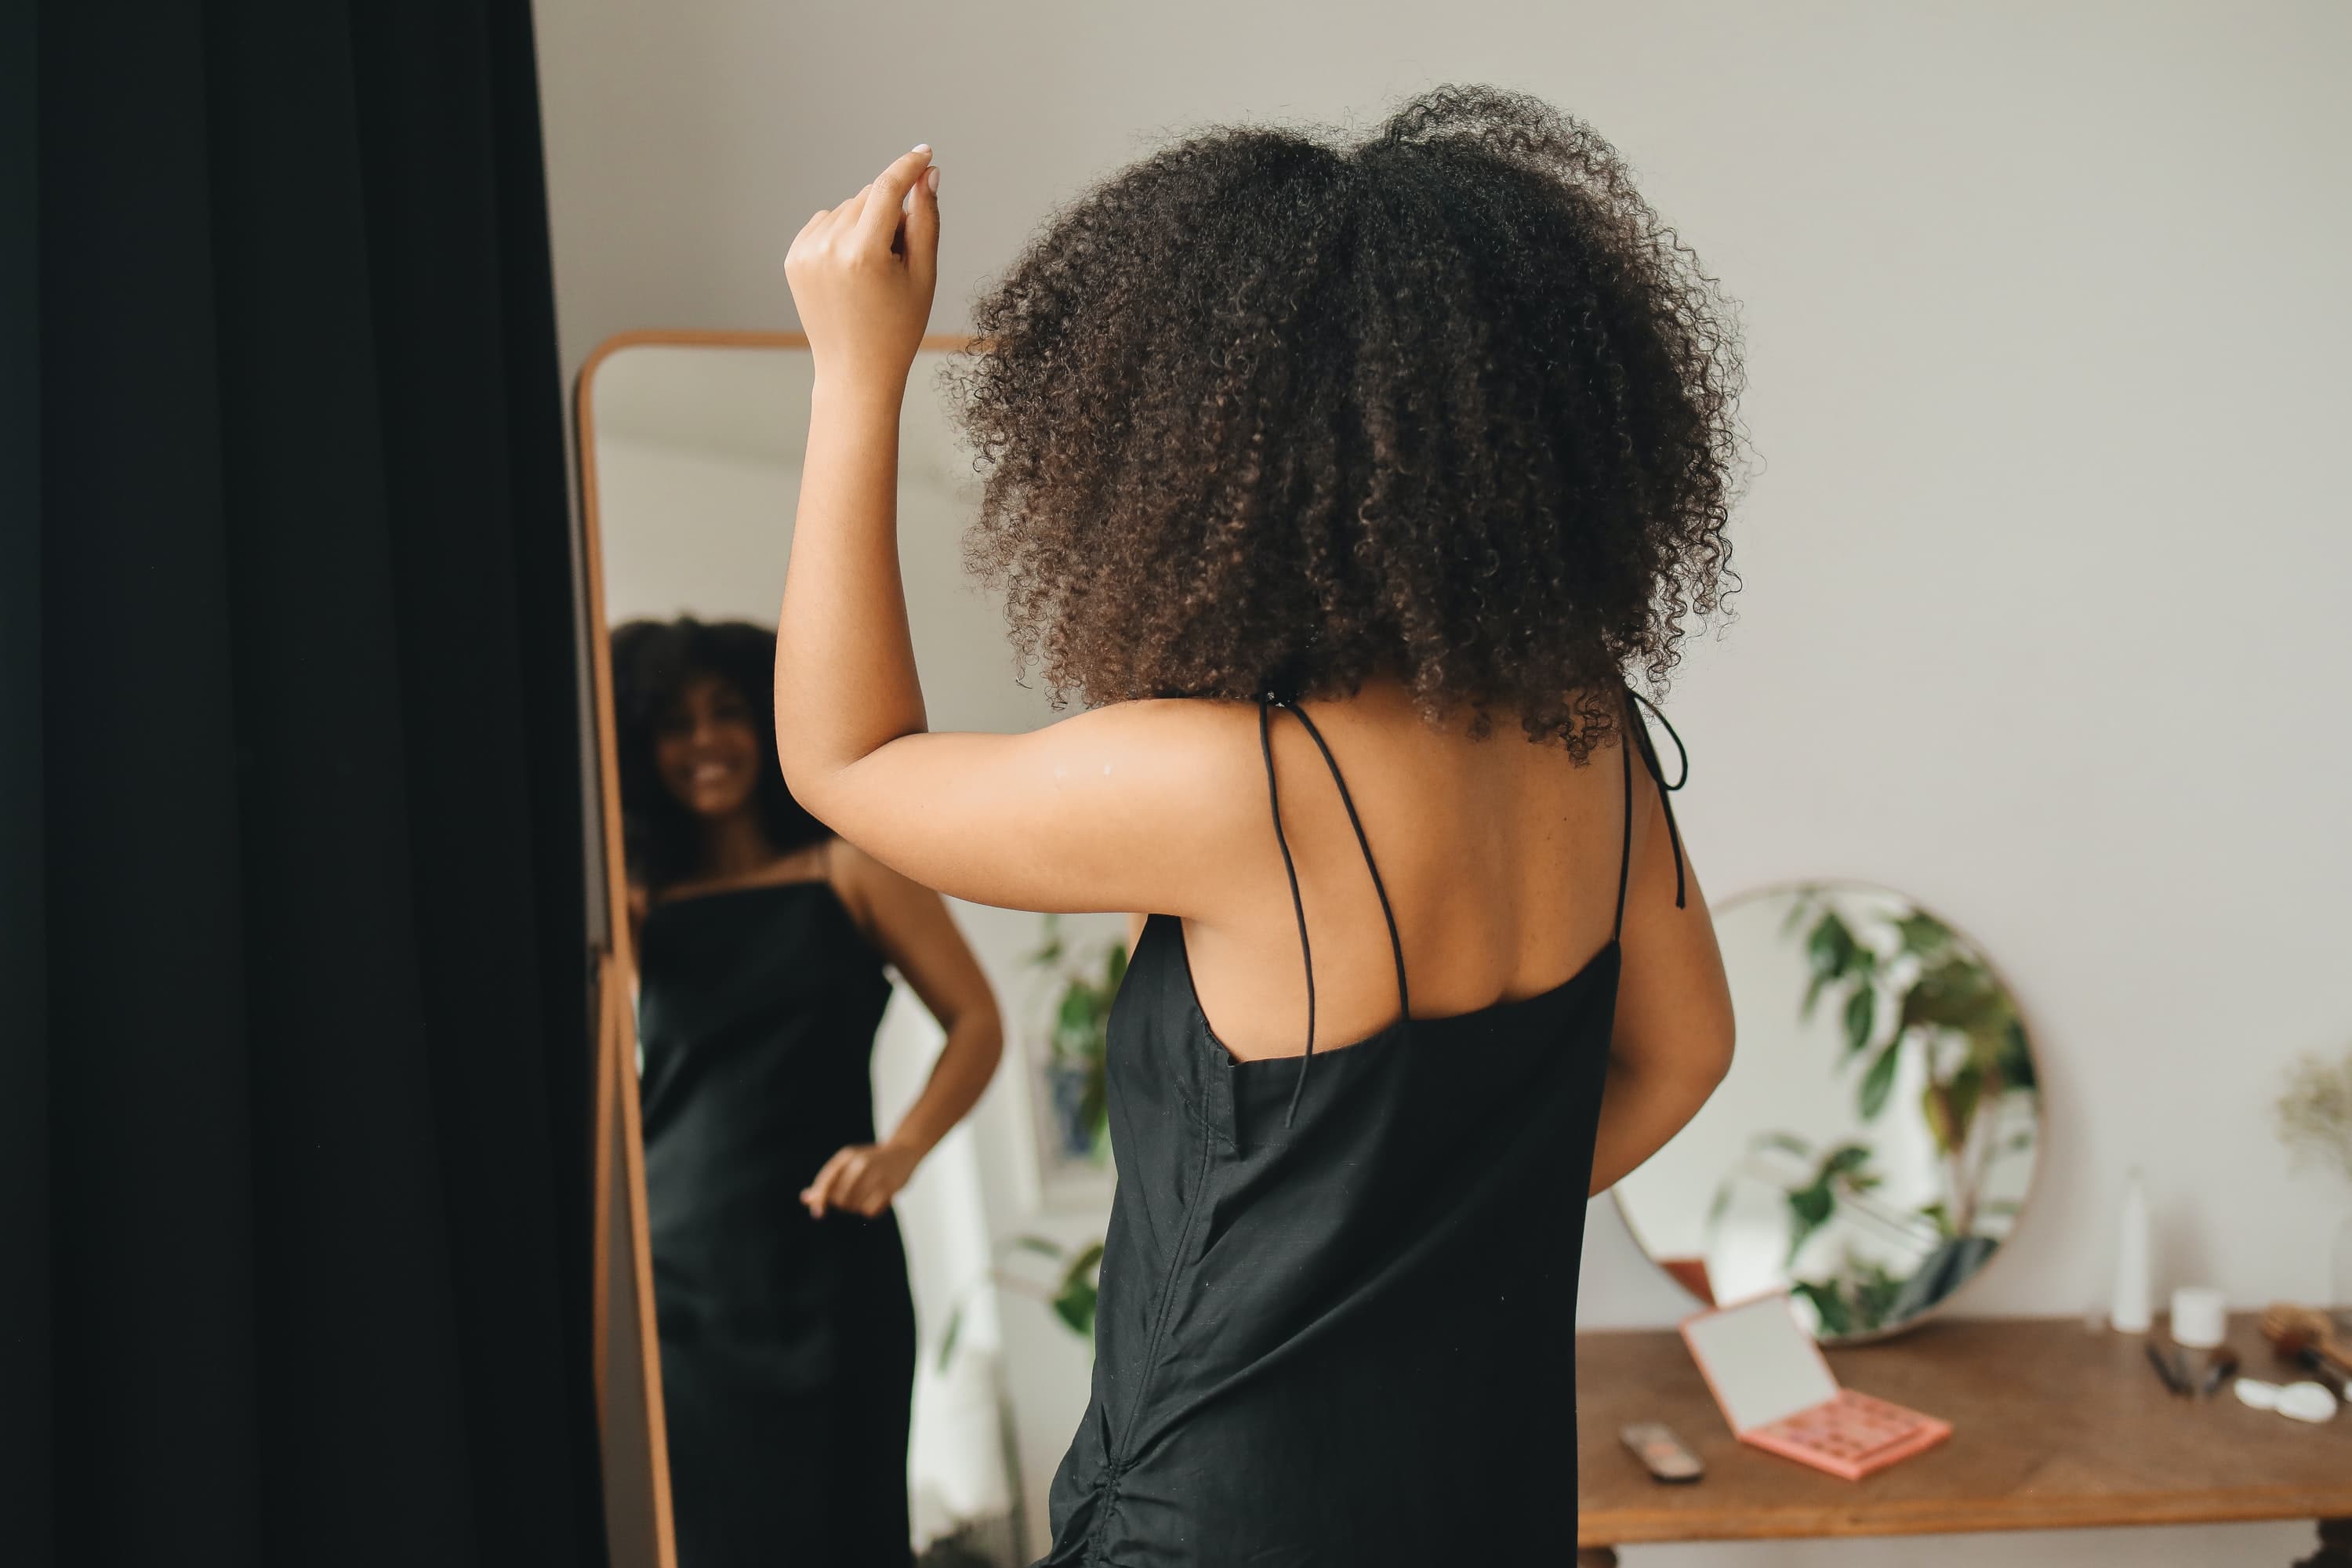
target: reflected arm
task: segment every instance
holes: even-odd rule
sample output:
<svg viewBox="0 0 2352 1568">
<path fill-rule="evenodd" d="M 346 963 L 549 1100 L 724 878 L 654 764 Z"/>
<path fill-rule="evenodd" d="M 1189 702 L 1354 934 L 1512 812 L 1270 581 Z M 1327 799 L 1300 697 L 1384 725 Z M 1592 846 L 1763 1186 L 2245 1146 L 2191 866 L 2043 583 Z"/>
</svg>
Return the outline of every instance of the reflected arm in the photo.
<svg viewBox="0 0 2352 1568">
<path fill-rule="evenodd" d="M 1003 1026 L 993 990 L 940 896 L 854 850 L 840 852 L 841 870 L 876 944 L 944 1029 L 947 1039 L 923 1090 L 886 1141 L 920 1161 L 973 1108 L 993 1075 L 1002 1055 Z"/>
</svg>

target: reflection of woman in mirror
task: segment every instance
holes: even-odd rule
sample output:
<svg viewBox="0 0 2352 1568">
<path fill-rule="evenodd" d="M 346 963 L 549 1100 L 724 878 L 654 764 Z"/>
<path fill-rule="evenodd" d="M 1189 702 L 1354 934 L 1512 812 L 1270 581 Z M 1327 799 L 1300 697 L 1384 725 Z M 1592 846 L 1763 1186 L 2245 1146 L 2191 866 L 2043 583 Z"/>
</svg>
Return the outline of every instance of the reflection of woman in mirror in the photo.
<svg viewBox="0 0 2352 1568">
<path fill-rule="evenodd" d="M 1718 602 L 1737 447 L 1735 342 L 1715 288 L 1589 128 L 1513 94 L 1444 89 L 1360 140 L 1229 130 L 1170 147 L 1062 210 L 978 305 L 964 416 L 984 466 L 971 556 L 1007 595 L 1017 643 L 1089 710 L 1026 735 L 929 732 L 898 574 L 894 483 L 903 387 L 930 308 L 940 231 L 938 174 L 920 147 L 797 236 L 786 268 L 814 359 L 815 390 L 779 637 L 784 763 L 812 812 L 881 860 L 957 896 L 1036 910 L 1147 910 L 1109 1026 L 1109 1126 L 1119 1177 L 1101 1270 L 1094 1399 L 1054 1483 L 1052 1565 L 1557 1562 L 1573 1542 L 1575 1286 L 1586 1199 L 1645 1159 L 1694 1114 L 1727 1068 L 1732 1021 L 1720 958 L 1626 672 L 1664 679 L 1689 616 Z"/>
<path fill-rule="evenodd" d="M 644 1141 L 674 1508 L 682 1568 L 759 1563 L 905 1564 L 910 1553 L 905 1469 L 916 1334 L 903 1250 L 890 1204 L 927 1152 L 973 1106 L 998 1062 L 1002 1032 L 991 989 L 940 898 L 833 837 L 794 802 L 779 768 L 768 692 L 776 639 L 759 626 L 690 621 L 628 623 L 613 637 L 622 799 L 639 958 Z M 875 1035 L 892 988 L 884 965 L 895 968 L 947 1031 L 946 1046 L 924 1091 L 887 1140 L 876 1139 L 869 1065 Z"/>
</svg>

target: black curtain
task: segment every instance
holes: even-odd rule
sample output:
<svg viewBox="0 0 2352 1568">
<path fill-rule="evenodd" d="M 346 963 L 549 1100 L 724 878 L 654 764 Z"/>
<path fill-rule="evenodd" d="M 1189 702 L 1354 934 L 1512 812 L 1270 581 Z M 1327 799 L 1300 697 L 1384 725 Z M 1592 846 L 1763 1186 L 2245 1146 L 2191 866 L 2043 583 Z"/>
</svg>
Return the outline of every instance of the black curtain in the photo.
<svg viewBox="0 0 2352 1568">
<path fill-rule="evenodd" d="M 0 1424 L 27 1454 L 5 1477 L 0 1556 L 73 1564 L 493 1565 L 603 1562 L 588 1336 L 588 1032 L 579 674 L 535 77 L 527 0 L 57 0 L 9 9 L 5 103 L 7 235 L 5 554 L 0 554 L 0 920 L 10 1072 L 0 1090 L 0 1213 L 8 1222 Z"/>
</svg>

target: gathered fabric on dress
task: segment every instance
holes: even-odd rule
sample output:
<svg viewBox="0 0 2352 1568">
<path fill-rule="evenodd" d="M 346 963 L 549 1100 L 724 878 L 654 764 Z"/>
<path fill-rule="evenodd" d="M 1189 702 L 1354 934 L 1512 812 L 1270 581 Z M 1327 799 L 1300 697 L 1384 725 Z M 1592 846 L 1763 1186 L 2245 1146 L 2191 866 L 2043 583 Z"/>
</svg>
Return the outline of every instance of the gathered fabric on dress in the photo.
<svg viewBox="0 0 2352 1568">
<path fill-rule="evenodd" d="M 1108 1114 L 1118 1179 L 1102 1265 L 1092 1396 L 1052 1489 L 1053 1546 L 1040 1568 L 1364 1568 L 1568 1561 L 1576 1535 L 1575 1312 L 1580 1247 L 1618 984 L 1637 747 L 1653 780 L 1658 762 L 1630 700 L 1623 758 L 1626 816 L 1612 937 L 1580 971 L 1551 990 L 1450 1017 L 1412 1018 L 1402 942 L 1373 856 L 1335 758 L 1304 710 L 1269 698 L 1259 712 L 1270 794 L 1276 784 L 1269 728 L 1282 711 L 1297 714 L 1330 769 L 1361 849 L 1395 953 L 1398 1020 L 1362 1041 L 1318 1051 L 1313 1036 L 1313 963 L 1294 868 L 1290 879 L 1308 983 L 1307 1051 L 1302 1056 L 1237 1061 L 1210 1029 L 1194 988 L 1181 922 L 1153 915 L 1139 938 L 1108 1025 Z M 1286 869 L 1291 863 L 1277 792 L 1271 805 Z"/>
</svg>

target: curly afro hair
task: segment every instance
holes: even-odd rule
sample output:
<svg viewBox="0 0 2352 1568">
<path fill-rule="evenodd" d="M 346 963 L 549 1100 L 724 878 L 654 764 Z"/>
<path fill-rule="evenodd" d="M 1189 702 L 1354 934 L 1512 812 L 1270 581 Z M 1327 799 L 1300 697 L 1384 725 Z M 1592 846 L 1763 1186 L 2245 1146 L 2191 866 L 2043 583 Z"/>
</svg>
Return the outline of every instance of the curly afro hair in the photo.
<svg viewBox="0 0 2352 1568">
<path fill-rule="evenodd" d="M 656 892 L 700 872 L 701 825 L 662 781 L 656 756 L 656 740 L 680 707 L 688 683 L 702 676 L 715 679 L 734 689 L 750 713 L 764 761 L 755 790 L 754 804 L 770 847 L 779 856 L 829 837 L 829 831 L 793 798 L 778 762 L 772 693 L 776 642 L 773 630 L 746 622 L 705 622 L 685 616 L 673 621 L 633 620 L 611 632 L 614 689 L 615 735 L 626 868 L 630 881 Z"/>
<path fill-rule="evenodd" d="M 975 308 L 979 348 L 953 373 L 985 486 L 966 556 L 982 581 L 1005 594 L 1015 648 L 1062 700 L 1348 694 L 1376 675 L 1401 679 L 1428 718 L 1464 714 L 1479 735 L 1500 710 L 1581 760 L 1617 723 L 1629 670 L 1663 689 L 1688 617 L 1713 613 L 1732 585 L 1725 529 L 1744 457 L 1734 408 L 1742 380 L 1731 310 L 1713 279 L 1638 195 L 1620 157 L 1588 126 L 1521 94 L 1447 87 L 1412 100 L 1369 137 L 1343 138 L 1276 129 L 1220 129 L 1187 138 L 1116 175 L 1052 219 Z"/>
</svg>

